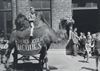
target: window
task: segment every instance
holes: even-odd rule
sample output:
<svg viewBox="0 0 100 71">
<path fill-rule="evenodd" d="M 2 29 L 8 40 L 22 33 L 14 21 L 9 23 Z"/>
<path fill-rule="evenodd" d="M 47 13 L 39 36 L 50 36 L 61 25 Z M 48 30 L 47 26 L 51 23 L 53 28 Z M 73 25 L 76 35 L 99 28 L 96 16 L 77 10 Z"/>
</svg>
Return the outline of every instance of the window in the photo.
<svg viewBox="0 0 100 71">
<path fill-rule="evenodd" d="M 76 8 L 77 10 L 77 8 L 84 9 L 97 9 L 97 0 L 72 0 L 72 8 Z"/>
<path fill-rule="evenodd" d="M 44 15 L 47 22 L 48 22 L 49 26 L 51 26 L 51 20 L 52 22 L 51 15 L 51 0 L 30 0 L 30 5 L 36 9 L 36 11 L 40 11 L 43 12 L 43 16 Z"/>
<path fill-rule="evenodd" d="M 12 26 L 12 20 L 11 7 L 11 1 L 9 0 L 1 0 L 0 3 L 0 32 L 3 31 L 5 35 L 5 38 L 10 32 L 11 34 Z"/>
</svg>

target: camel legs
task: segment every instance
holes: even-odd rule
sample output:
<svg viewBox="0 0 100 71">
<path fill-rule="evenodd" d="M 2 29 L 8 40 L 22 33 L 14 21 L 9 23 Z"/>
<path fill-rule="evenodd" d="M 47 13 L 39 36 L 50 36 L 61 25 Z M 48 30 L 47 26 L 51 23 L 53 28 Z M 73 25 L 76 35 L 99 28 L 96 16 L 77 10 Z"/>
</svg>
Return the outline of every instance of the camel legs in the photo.
<svg viewBox="0 0 100 71">
<path fill-rule="evenodd" d="M 99 58 L 98 54 L 96 57 L 96 71 L 98 71 L 98 66 L 99 62 L 98 64 Z"/>
<path fill-rule="evenodd" d="M 39 63 L 40 61 L 41 67 L 41 71 L 44 71 L 43 68 L 44 66 L 46 68 L 45 71 L 50 71 L 49 69 L 48 62 L 47 52 L 47 48 L 48 47 L 44 46 L 41 51 L 40 58 Z"/>
</svg>

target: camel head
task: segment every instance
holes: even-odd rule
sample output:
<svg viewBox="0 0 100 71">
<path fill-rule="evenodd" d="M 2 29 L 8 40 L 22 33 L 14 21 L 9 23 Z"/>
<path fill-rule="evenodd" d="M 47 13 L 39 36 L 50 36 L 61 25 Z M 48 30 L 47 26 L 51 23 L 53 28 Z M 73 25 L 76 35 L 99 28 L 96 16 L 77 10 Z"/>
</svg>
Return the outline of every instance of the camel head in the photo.
<svg viewBox="0 0 100 71">
<path fill-rule="evenodd" d="M 29 21 L 28 20 L 25 15 L 21 14 L 18 14 L 16 20 L 15 19 L 16 30 L 23 30 L 30 27 Z"/>
</svg>

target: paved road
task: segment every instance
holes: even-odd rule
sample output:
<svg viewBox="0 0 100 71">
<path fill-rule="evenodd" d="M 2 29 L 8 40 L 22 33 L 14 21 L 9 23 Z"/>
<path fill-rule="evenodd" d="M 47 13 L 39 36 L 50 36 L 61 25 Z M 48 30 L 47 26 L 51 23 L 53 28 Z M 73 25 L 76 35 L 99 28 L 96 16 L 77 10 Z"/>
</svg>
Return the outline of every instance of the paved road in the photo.
<svg viewBox="0 0 100 71">
<path fill-rule="evenodd" d="M 51 49 L 48 51 L 48 55 L 49 63 L 48 61 L 50 69 L 52 71 L 95 71 L 95 67 L 96 69 L 95 64 L 95 59 L 91 58 L 90 57 L 89 63 L 87 63 L 85 62 L 83 57 L 79 56 L 73 56 L 67 55 L 65 54 L 65 50 L 63 49 Z M 17 70 L 18 71 L 34 71 L 32 70 L 27 69 L 27 68 L 27 67 L 31 67 L 31 65 L 29 66 L 30 65 L 25 65 L 27 66 L 23 68 L 26 68 L 26 69 L 22 70 L 23 69 L 19 70 L 21 69 Z M 2 71 L 3 67 L 3 65 L 0 65 L 0 71 Z M 14 60 L 12 58 L 11 57 L 10 61 Z M 100 71 L 100 64 L 99 66 L 99 71 Z"/>
<path fill-rule="evenodd" d="M 63 50 L 59 49 L 58 50 L 54 49 L 56 50 L 51 50 L 48 52 L 49 64 L 51 67 L 51 71 L 95 71 L 95 67 L 96 69 L 95 64 L 95 59 L 94 58 L 90 58 L 89 63 L 86 63 L 83 57 L 79 56 L 73 56 L 67 55 L 65 54 L 65 50 L 61 49 Z M 99 69 L 100 67 L 100 66 L 99 64 Z M 52 68 L 53 66 L 54 68 L 55 69 Z M 100 69 L 99 70 L 100 71 Z"/>
</svg>

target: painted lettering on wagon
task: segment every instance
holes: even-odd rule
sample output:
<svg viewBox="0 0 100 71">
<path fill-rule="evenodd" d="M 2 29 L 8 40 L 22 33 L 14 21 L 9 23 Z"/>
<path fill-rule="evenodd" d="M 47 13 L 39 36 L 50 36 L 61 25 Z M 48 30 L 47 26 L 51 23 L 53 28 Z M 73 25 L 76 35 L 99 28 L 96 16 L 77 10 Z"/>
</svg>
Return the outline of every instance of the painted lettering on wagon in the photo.
<svg viewBox="0 0 100 71">
<path fill-rule="evenodd" d="M 41 43 L 37 43 L 33 44 L 26 44 L 28 45 L 20 44 L 16 44 L 17 46 L 18 51 L 19 50 L 28 51 L 34 50 L 41 49 Z"/>
<path fill-rule="evenodd" d="M 36 39 L 32 40 L 32 42 L 33 43 L 29 44 L 29 40 L 25 39 L 23 40 L 18 40 L 16 41 L 16 45 L 18 50 L 29 51 L 34 50 L 41 49 L 41 39 Z"/>
<path fill-rule="evenodd" d="M 19 39 L 21 40 L 16 40 L 17 43 L 28 44 L 29 44 L 29 39 Z M 35 38 L 37 39 L 32 39 L 32 43 L 36 43 L 42 41 L 42 38 Z"/>
</svg>

